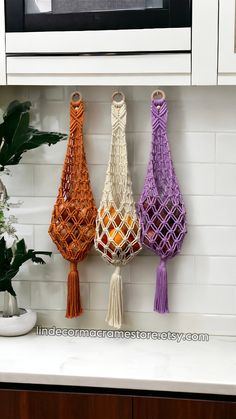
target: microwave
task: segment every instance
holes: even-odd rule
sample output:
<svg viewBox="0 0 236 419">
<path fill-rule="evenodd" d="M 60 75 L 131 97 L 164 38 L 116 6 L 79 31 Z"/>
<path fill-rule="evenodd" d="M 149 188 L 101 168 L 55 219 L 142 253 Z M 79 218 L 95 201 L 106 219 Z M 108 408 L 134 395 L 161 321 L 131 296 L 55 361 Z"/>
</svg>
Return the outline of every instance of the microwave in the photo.
<svg viewBox="0 0 236 419">
<path fill-rule="evenodd" d="M 5 0 L 5 14 L 6 32 L 27 32 L 78 31 L 95 31 L 118 30 L 153 29 L 158 28 L 182 28 L 191 27 L 191 0 Z"/>
<path fill-rule="evenodd" d="M 138 85 L 175 84 L 191 84 L 191 45 L 192 19 L 191 0 L 5 0 L 6 54 L 7 84 L 24 84 L 103 85 Z"/>
</svg>

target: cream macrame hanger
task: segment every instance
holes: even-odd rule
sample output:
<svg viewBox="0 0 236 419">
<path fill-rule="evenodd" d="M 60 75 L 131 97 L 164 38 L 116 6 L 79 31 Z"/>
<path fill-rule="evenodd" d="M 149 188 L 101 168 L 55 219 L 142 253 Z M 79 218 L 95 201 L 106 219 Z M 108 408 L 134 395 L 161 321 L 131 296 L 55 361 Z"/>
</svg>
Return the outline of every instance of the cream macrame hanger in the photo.
<svg viewBox="0 0 236 419">
<path fill-rule="evenodd" d="M 107 315 L 106 320 L 109 325 L 118 328 L 122 326 L 123 308 L 123 300 L 121 266 L 126 264 L 141 250 L 140 233 L 140 225 L 136 210 L 132 189 L 132 184 L 129 172 L 128 165 L 126 135 L 126 125 L 127 113 L 125 99 L 125 95 L 118 90 L 112 94 L 111 117 L 112 132 L 111 139 L 111 147 L 110 154 L 104 187 L 98 211 L 96 226 L 95 248 L 101 253 L 104 260 L 112 264 L 115 269 L 110 281 L 110 289 Z"/>
</svg>

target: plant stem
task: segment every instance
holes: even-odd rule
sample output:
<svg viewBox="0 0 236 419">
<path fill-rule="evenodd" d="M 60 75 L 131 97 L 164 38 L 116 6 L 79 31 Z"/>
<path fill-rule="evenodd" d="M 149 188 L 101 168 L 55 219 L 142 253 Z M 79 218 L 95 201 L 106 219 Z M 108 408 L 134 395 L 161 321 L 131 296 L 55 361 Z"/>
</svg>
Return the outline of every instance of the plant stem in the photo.
<svg viewBox="0 0 236 419">
<path fill-rule="evenodd" d="M 11 317 L 15 315 L 15 316 L 19 316 L 20 314 L 17 302 L 17 298 L 16 297 L 11 295 L 9 292 L 5 291 L 4 294 L 4 304 L 3 313 L 3 317 Z"/>
</svg>

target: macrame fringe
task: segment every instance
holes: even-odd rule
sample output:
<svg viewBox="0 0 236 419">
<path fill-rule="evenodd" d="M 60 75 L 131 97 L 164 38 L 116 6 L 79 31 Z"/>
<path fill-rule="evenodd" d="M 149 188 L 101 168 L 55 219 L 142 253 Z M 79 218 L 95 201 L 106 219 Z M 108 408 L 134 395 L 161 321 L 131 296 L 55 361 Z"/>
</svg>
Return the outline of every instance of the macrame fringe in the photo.
<svg viewBox="0 0 236 419">
<path fill-rule="evenodd" d="M 168 305 L 168 291 L 167 274 L 166 263 L 165 259 L 161 259 L 160 265 L 159 265 L 157 269 L 156 286 L 155 296 L 154 303 L 154 311 L 156 311 L 160 313 L 167 313 L 169 312 Z"/>
<path fill-rule="evenodd" d="M 67 306 L 66 317 L 68 318 L 72 318 L 77 317 L 82 314 L 83 311 L 81 305 L 80 296 L 79 275 L 77 268 L 77 263 L 71 261 L 70 266 L 70 271 L 68 277 L 68 283 L 67 302 Z"/>
<path fill-rule="evenodd" d="M 109 297 L 108 310 L 106 318 L 106 322 L 111 326 L 119 329 L 120 328 L 122 324 L 123 310 L 123 293 L 122 278 L 120 272 L 120 267 L 117 267 L 112 275 L 110 282 L 110 290 Z"/>
</svg>

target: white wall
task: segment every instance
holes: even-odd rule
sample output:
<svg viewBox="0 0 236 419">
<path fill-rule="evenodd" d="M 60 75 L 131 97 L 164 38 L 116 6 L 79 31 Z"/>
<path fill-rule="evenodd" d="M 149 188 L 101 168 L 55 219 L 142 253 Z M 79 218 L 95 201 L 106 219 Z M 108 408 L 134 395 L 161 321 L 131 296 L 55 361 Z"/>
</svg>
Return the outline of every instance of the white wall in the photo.
<svg viewBox="0 0 236 419">
<path fill-rule="evenodd" d="M 206 332 L 214 334 L 236 334 L 236 99 L 236 87 L 221 88 L 167 87 L 166 91 L 169 108 L 169 135 L 174 162 L 188 212 L 188 232 L 181 254 L 168 264 L 170 314 L 162 316 L 152 312 L 154 292 L 155 270 L 159 259 L 146 250 L 124 269 L 125 327 L 138 329 Z M 94 251 L 80 266 L 82 300 L 85 312 L 81 318 L 70 320 L 65 319 L 66 285 L 68 263 L 61 258 L 47 233 L 52 209 L 57 192 L 66 146 L 64 142 L 50 148 L 45 147 L 28 153 L 17 167 L 12 167 L 13 176 L 5 179 L 9 194 L 16 200 L 24 200 L 22 207 L 13 211 L 19 219 L 18 231 L 24 235 L 28 244 L 38 250 L 52 250 L 55 254 L 45 267 L 29 265 L 21 271 L 15 285 L 21 306 L 31 307 L 39 312 L 38 324 L 77 327 L 106 328 L 104 321 L 107 304 L 109 278 L 112 271 Z M 97 204 L 102 191 L 110 143 L 110 98 L 114 88 L 104 87 L 82 87 L 86 108 L 85 141 L 91 179 Z M 128 115 L 127 135 L 129 158 L 134 190 L 137 198 L 142 188 L 150 146 L 150 95 L 153 89 L 149 87 L 125 87 L 124 91 L 127 97 Z M 69 97 L 74 88 L 67 87 L 14 88 L 1 88 L 0 107 L 6 104 L 11 98 L 30 99 L 33 103 L 32 122 L 41 129 L 68 131 L 69 117 Z"/>
</svg>

